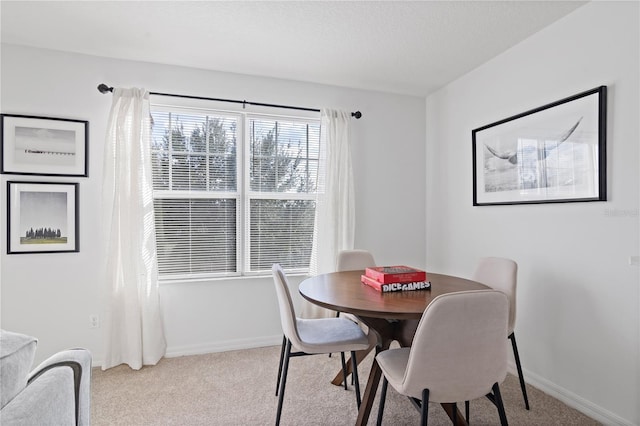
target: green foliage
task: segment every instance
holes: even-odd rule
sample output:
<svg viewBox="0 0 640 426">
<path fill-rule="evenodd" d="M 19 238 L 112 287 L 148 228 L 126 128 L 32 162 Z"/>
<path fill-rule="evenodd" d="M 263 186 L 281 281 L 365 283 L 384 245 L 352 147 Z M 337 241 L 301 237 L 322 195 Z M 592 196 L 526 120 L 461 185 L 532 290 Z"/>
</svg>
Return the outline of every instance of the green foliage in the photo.
<svg viewBox="0 0 640 426">
<path fill-rule="evenodd" d="M 193 128 L 190 133 L 185 130 L 185 124 L 179 115 L 168 113 L 156 113 L 159 117 L 154 122 L 163 124 L 163 129 L 154 129 L 153 153 L 154 171 L 154 189 L 218 191 L 233 191 L 237 190 L 236 131 L 236 122 L 204 116 L 190 116 L 184 117 Z M 162 136 L 156 137 L 161 130 Z"/>
<path fill-rule="evenodd" d="M 256 122 L 254 121 L 251 128 L 250 151 L 251 159 L 250 164 L 251 190 L 261 192 L 280 192 L 309 193 L 315 191 L 315 178 L 312 174 L 309 166 L 310 160 L 317 164 L 317 159 L 310 159 L 308 153 L 303 151 L 302 146 L 307 145 L 297 141 L 297 149 L 290 136 L 286 143 L 282 140 L 282 136 L 278 131 L 278 122 L 263 122 L 259 124 L 269 123 L 273 125 L 265 135 L 256 135 Z"/>
<path fill-rule="evenodd" d="M 25 237 L 23 238 L 30 239 L 53 239 L 61 237 L 61 229 L 55 229 L 48 227 L 42 227 L 34 230 L 32 226 L 30 229 L 25 232 Z"/>
</svg>

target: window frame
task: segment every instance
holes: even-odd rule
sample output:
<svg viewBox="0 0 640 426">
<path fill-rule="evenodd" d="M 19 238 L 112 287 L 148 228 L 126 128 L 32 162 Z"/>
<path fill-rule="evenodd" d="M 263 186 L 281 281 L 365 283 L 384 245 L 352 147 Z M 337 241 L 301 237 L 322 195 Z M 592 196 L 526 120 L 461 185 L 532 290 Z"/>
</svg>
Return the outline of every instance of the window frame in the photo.
<svg viewBox="0 0 640 426">
<path fill-rule="evenodd" d="M 319 152 L 323 143 L 321 119 L 319 113 L 312 114 L 301 111 L 300 115 L 272 113 L 250 112 L 206 105 L 194 105 L 190 102 L 168 104 L 151 100 L 151 112 L 161 111 L 166 113 L 197 114 L 219 117 L 233 117 L 237 119 L 236 134 L 236 178 L 237 186 L 235 191 L 167 190 L 153 190 L 153 199 L 217 199 L 236 199 L 236 235 L 235 239 L 236 257 L 236 272 L 162 274 L 158 271 L 159 281 L 164 283 L 183 282 L 212 281 L 223 279 L 230 279 L 264 277 L 271 274 L 271 269 L 250 271 L 251 236 L 250 232 L 251 222 L 250 202 L 255 199 L 300 200 L 317 201 L 318 186 L 314 192 L 263 192 L 252 190 L 250 182 L 250 146 L 251 140 L 249 130 L 252 119 L 274 120 L 278 122 L 287 121 L 318 126 L 318 136 Z M 286 271 L 292 275 L 309 273 L 309 266 L 305 268 L 287 268 Z M 170 143 L 169 154 L 174 151 Z M 318 154 L 318 164 L 321 159 Z M 320 172 L 318 166 L 316 173 Z"/>
</svg>

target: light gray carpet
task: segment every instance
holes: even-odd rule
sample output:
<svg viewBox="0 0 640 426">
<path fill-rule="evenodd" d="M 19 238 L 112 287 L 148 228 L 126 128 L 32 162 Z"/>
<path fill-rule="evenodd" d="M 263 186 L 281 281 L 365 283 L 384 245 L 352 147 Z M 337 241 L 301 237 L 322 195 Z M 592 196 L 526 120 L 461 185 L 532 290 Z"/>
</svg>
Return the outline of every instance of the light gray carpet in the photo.
<svg viewBox="0 0 640 426">
<path fill-rule="evenodd" d="M 156 365 L 135 371 L 124 365 L 104 371 L 97 369 L 92 370 L 92 422 L 93 426 L 112 425 L 274 425 L 277 405 L 275 389 L 280 346 L 164 359 Z M 340 368 L 340 356 L 315 355 L 291 358 L 281 425 L 353 425 L 357 416 L 353 385 L 348 391 L 329 383 Z M 532 387 L 527 387 L 532 410 L 526 411 L 517 378 L 509 375 L 501 387 L 509 425 L 598 425 L 595 421 Z M 419 423 L 419 414 L 409 401 L 389 387 L 383 425 L 413 425 Z M 498 425 L 499 420 L 496 408 L 484 397 L 471 402 L 471 425 Z M 447 425 L 451 423 L 439 404 L 430 404 L 429 425 Z M 363 393 L 372 359 L 372 354 L 359 367 L 361 386 Z M 379 400 L 378 391 L 369 424 L 374 424 Z"/>
</svg>

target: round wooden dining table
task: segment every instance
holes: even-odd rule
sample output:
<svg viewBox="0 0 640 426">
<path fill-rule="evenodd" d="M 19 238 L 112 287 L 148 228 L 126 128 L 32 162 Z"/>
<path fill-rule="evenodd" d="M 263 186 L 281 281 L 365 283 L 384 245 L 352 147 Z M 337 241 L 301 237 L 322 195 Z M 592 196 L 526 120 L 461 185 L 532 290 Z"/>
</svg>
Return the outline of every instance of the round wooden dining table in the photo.
<svg viewBox="0 0 640 426">
<path fill-rule="evenodd" d="M 316 305 L 332 310 L 354 314 L 366 325 L 377 334 L 378 340 L 375 353 L 388 349 L 392 342 L 396 341 L 402 346 L 410 346 L 419 321 L 425 309 L 433 299 L 442 294 L 463 291 L 488 289 L 489 287 L 475 281 L 453 276 L 427 272 L 427 278 L 431 285 L 431 289 L 391 292 L 383 293 L 361 282 L 360 278 L 365 270 L 321 274 L 304 280 L 299 284 L 299 291 L 303 298 Z M 356 425 L 366 425 L 369 417 L 382 372 L 374 358 L 358 415 Z M 453 404 L 441 404 L 448 415 L 460 425 L 466 425 L 466 421 Z M 339 372 L 331 383 L 338 385 L 344 380 L 343 373 Z M 365 358 L 372 348 L 368 351 L 362 351 L 357 354 L 358 362 Z"/>
</svg>

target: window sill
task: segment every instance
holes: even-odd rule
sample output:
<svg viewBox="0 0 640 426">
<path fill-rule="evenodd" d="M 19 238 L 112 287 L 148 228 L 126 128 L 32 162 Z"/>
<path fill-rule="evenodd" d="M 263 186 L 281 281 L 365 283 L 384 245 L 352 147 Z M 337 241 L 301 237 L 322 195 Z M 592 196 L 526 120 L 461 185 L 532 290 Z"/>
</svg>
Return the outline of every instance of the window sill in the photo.
<svg viewBox="0 0 640 426">
<path fill-rule="evenodd" d="M 158 279 L 159 285 L 162 286 L 177 285 L 190 284 L 209 283 L 213 284 L 221 282 L 240 281 L 259 280 L 266 279 L 271 280 L 272 278 L 271 274 L 258 274 L 254 275 L 225 276 L 215 277 L 185 278 Z M 287 273 L 287 277 L 301 277 L 306 278 L 310 276 L 308 272 L 291 272 Z"/>
</svg>

